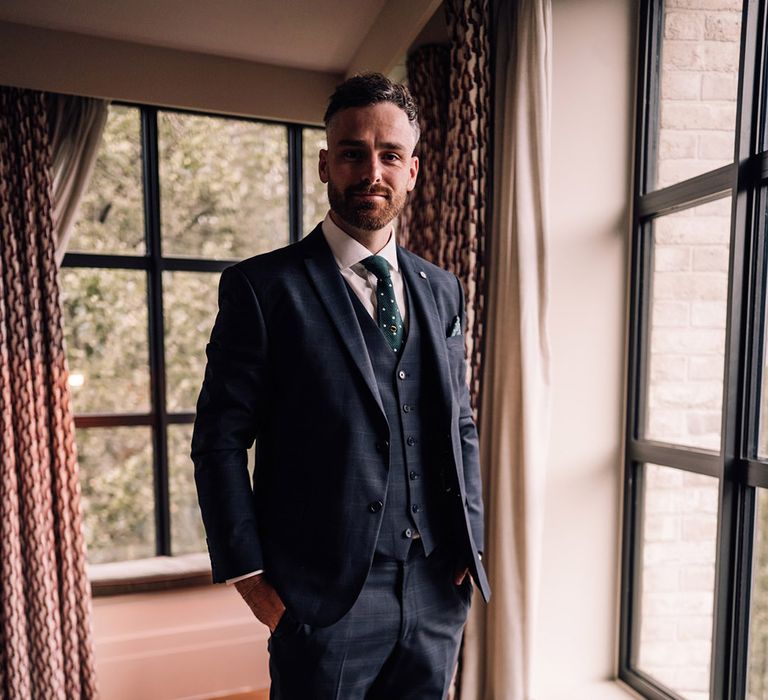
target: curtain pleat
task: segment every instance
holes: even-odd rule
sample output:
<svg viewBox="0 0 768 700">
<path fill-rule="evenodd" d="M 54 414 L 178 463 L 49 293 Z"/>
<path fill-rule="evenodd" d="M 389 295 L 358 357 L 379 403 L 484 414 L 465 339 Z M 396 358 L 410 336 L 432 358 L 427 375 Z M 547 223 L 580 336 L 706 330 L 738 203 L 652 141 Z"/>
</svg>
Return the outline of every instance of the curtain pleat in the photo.
<svg viewBox="0 0 768 700">
<path fill-rule="evenodd" d="M 59 296 L 52 211 L 52 164 L 47 97 L 42 93 L 0 86 L 0 305 L 0 559 L 0 695 L 8 700 L 35 698 L 94 698 L 96 694 L 90 622 L 90 591 L 86 573 L 78 476 Z"/>
<path fill-rule="evenodd" d="M 535 639 L 546 460 L 548 443 L 550 378 L 547 324 L 548 277 L 547 254 L 547 192 L 550 138 L 552 22 L 550 0 L 497 0 L 494 6 L 495 46 L 494 172 L 492 236 L 489 258 L 489 305 L 480 429 L 480 442 L 486 512 L 486 566 L 494 594 L 489 606 L 473 605 L 465 635 L 461 700 L 529 700 L 532 696 L 532 661 Z"/>
<path fill-rule="evenodd" d="M 53 176 L 53 223 L 57 265 L 61 264 L 75 223 L 80 201 L 90 179 L 96 160 L 108 114 L 109 101 L 94 98 L 48 93 L 48 112 L 50 116 L 50 124 Z"/>
</svg>

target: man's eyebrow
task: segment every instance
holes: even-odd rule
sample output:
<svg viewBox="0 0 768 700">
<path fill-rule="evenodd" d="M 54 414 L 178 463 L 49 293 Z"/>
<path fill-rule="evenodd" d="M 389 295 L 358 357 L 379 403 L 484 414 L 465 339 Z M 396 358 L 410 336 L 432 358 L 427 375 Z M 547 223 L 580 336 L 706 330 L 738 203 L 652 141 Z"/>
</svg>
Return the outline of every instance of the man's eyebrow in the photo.
<svg viewBox="0 0 768 700">
<path fill-rule="evenodd" d="M 367 141 L 352 139 L 342 139 L 338 141 L 338 146 L 367 147 Z M 402 144 L 394 142 L 386 142 L 379 145 L 379 148 L 384 150 L 403 151 L 407 150 L 406 146 Z"/>
</svg>

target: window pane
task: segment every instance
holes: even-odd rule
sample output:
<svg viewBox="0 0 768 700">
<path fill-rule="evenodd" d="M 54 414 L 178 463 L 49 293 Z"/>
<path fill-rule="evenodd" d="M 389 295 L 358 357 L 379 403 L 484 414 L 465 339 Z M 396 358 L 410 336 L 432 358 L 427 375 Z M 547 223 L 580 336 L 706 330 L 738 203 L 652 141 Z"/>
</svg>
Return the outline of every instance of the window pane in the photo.
<svg viewBox="0 0 768 700">
<path fill-rule="evenodd" d="M 709 698 L 710 658 L 712 639 L 718 492 L 718 479 L 653 464 L 643 466 L 644 493 L 642 502 L 643 516 L 641 551 L 639 648 L 636 655 L 638 668 L 688 700 L 705 700 Z"/>
<path fill-rule="evenodd" d="M 144 231 L 140 114 L 137 108 L 111 106 L 91 179 L 81 201 L 78 216 L 68 248 L 68 252 L 88 252 L 144 254 L 145 250 Z"/>
<path fill-rule="evenodd" d="M 148 325 L 146 275 L 143 271 L 81 268 L 63 268 L 60 272 L 65 334 L 74 408 L 76 413 L 133 412 L 149 412 L 150 389 L 148 349 Z"/>
<path fill-rule="evenodd" d="M 88 561 L 92 564 L 134 559 L 155 556 L 154 494 L 153 483 L 151 430 L 145 427 L 77 429 L 76 436 L 83 502 L 85 535 L 88 548 Z"/>
<path fill-rule="evenodd" d="M 664 187 L 714 169 L 734 160 L 734 140 L 742 6 L 740 0 L 730 0 L 714 3 L 709 0 L 669 0 L 664 3 L 663 37 L 660 43 L 660 61 L 659 70 L 660 92 L 656 158 L 657 177 L 655 183 L 650 183 L 650 189 Z"/>
<path fill-rule="evenodd" d="M 287 244 L 289 240 L 288 205 L 287 134 L 286 127 L 239 120 L 207 117 L 173 113 L 159 113 L 158 118 L 163 251 L 165 255 L 231 259 L 241 259 Z"/>
<path fill-rule="evenodd" d="M 326 135 L 324 129 L 304 128 L 303 133 L 303 177 L 304 181 L 303 188 L 304 193 L 303 200 L 303 236 L 311 231 L 324 217 L 328 209 L 326 186 L 320 180 L 318 174 L 318 155 L 320 150 L 326 148 Z"/>
<path fill-rule="evenodd" d="M 206 359 L 205 350 L 216 315 L 219 273 L 167 272 L 163 274 L 164 287 L 165 347 L 167 386 L 167 405 L 169 411 L 194 411 L 198 394 L 202 383 Z"/>
<path fill-rule="evenodd" d="M 719 450 L 723 379 L 731 200 L 726 198 L 656 219 L 653 224 L 653 256 L 650 329 L 650 344 L 645 437 L 665 442 L 714 450 Z"/>
<path fill-rule="evenodd" d="M 760 380 L 760 398 L 757 453 L 758 457 L 763 459 L 768 457 L 768 305 L 764 299 L 765 307 L 763 311 L 765 327 L 759 332 L 763 332 L 763 351 L 762 366 Z"/>
<path fill-rule="evenodd" d="M 192 424 L 170 425 L 168 429 L 169 473 L 172 551 L 174 555 L 207 551 L 194 478 L 194 467 L 189 455 L 192 433 Z"/>
<path fill-rule="evenodd" d="M 757 489 L 757 501 L 755 531 L 749 638 L 748 687 L 748 700 L 762 700 L 768 696 L 768 489 Z"/>
</svg>

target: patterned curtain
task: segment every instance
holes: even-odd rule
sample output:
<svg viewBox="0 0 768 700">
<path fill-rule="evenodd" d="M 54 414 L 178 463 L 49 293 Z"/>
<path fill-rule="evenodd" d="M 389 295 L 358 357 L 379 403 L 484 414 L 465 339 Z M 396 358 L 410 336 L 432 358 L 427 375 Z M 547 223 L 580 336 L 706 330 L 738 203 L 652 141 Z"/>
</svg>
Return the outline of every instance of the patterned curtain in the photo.
<svg viewBox="0 0 768 700">
<path fill-rule="evenodd" d="M 46 94 L 0 86 L 0 384 L 0 696 L 9 700 L 94 698 L 96 694 L 90 625 L 90 591 L 86 575 L 72 409 L 69 396 L 52 224 L 52 159 Z"/>
<path fill-rule="evenodd" d="M 489 164 L 490 120 L 489 8 L 487 0 L 446 0 L 445 4 L 450 43 L 448 47 L 426 46 L 413 53 L 407 63 L 409 85 L 420 108 L 420 124 L 423 134 L 419 152 L 422 171 L 399 226 L 401 244 L 440 266 L 453 272 L 463 281 L 466 295 L 468 332 L 466 336 L 470 392 L 473 406 L 476 412 L 479 404 L 484 324 L 487 219 L 489 210 L 487 193 Z"/>
</svg>

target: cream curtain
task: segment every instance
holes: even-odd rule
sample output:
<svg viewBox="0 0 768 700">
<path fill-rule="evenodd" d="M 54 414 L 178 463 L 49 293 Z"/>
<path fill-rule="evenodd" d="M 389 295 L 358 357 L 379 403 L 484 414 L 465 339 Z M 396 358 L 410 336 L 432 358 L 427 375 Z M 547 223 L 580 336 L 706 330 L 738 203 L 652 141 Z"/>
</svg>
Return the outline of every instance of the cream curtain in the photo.
<svg viewBox="0 0 768 700">
<path fill-rule="evenodd" d="M 97 155 L 108 113 L 108 101 L 92 98 L 59 94 L 48 94 L 48 110 L 51 117 L 51 145 L 53 160 L 53 221 L 56 250 L 56 264 L 61 265 L 76 218 L 80 200 L 90 179 Z"/>
<path fill-rule="evenodd" d="M 531 700 L 531 678 L 540 558 L 549 403 L 549 352 L 546 321 L 548 289 L 547 268 L 547 193 L 549 150 L 552 22 L 550 0 L 497 0 L 494 7 L 496 52 L 493 214 L 490 238 L 488 308 L 480 433 L 487 523 L 485 560 L 494 594 L 489 605 L 474 604 L 465 634 L 460 696 L 462 700 Z"/>
</svg>

